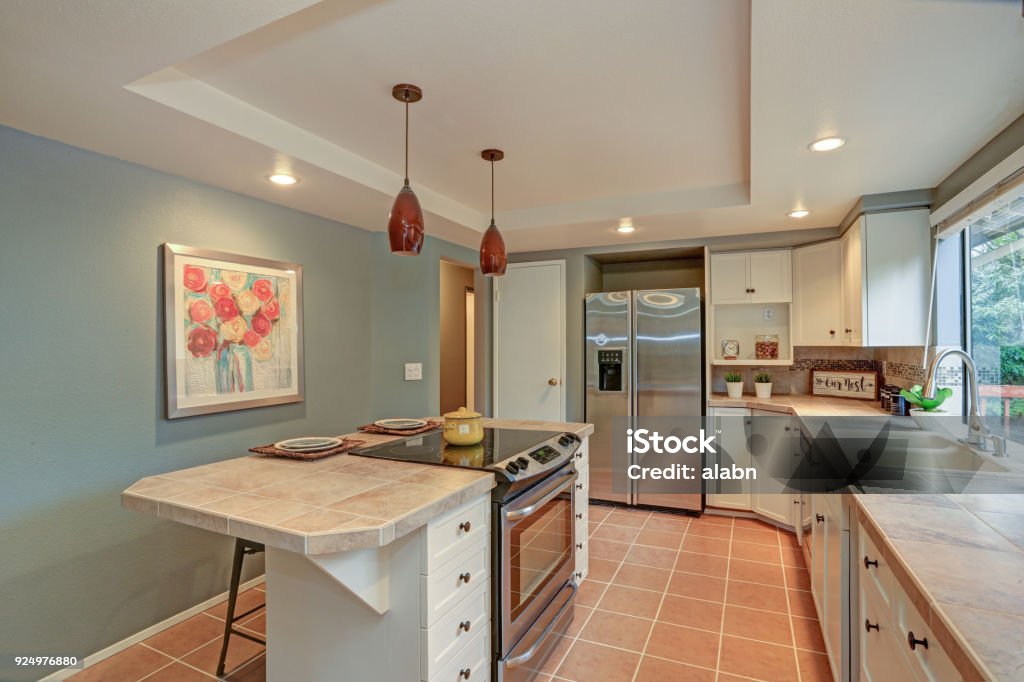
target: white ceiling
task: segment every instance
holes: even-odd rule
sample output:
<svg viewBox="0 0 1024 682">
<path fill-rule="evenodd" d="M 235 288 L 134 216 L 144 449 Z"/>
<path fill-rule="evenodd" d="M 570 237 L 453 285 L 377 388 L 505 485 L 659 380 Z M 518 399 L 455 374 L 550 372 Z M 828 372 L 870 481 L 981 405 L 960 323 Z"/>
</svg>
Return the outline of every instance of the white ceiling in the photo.
<svg viewBox="0 0 1024 682">
<path fill-rule="evenodd" d="M 174 3 L 107 0 L 79 3 L 8 0 L 0 5 L 0 123 L 369 229 L 381 231 L 402 176 L 402 107 L 389 96 L 394 82 L 420 84 L 425 98 L 411 107 L 411 181 L 427 213 L 427 232 L 474 247 L 487 223 L 489 176 L 480 149 L 500 146 L 507 158 L 496 166 L 498 223 L 512 251 L 709 237 L 836 225 L 859 195 L 933 186 L 1024 110 L 1024 25 L 1017 0 L 642 0 L 629 4 L 611 0 L 324 0 L 212 0 Z M 830 154 L 812 154 L 805 145 L 830 133 L 848 137 L 847 147 Z M 291 189 L 273 186 L 264 179 L 273 170 L 291 170 L 303 180 Z M 638 230 L 626 237 L 613 229 L 622 217 L 631 216 Z M 799 223 L 784 215 L 797 206 L 813 211 Z"/>
</svg>

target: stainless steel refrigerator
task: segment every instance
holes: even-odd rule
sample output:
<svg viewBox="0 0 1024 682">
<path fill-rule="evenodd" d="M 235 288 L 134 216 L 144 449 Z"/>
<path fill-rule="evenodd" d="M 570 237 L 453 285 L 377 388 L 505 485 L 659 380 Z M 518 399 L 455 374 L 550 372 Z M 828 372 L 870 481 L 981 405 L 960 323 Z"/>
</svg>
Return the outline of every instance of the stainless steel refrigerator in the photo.
<svg viewBox="0 0 1024 682">
<path fill-rule="evenodd" d="M 703 423 L 704 405 L 703 314 L 700 288 L 592 293 L 585 297 L 585 420 L 596 427 L 590 442 L 590 499 L 699 511 L 703 510 L 703 495 L 699 475 L 702 455 L 681 453 L 672 457 L 627 453 L 625 428 L 647 428 L 661 432 L 671 427 L 679 434 L 694 435 Z M 690 483 L 627 479 L 627 465 L 664 466 L 677 462 L 697 467 L 698 479 Z"/>
</svg>

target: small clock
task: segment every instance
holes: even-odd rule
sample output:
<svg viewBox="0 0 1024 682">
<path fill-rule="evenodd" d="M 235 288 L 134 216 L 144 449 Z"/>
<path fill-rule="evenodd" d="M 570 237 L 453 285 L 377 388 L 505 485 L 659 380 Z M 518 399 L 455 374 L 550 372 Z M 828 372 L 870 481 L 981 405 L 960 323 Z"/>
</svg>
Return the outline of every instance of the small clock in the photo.
<svg viewBox="0 0 1024 682">
<path fill-rule="evenodd" d="M 723 358 L 727 360 L 734 360 L 738 358 L 740 347 L 738 340 L 727 339 L 722 341 L 722 348 Z"/>
</svg>

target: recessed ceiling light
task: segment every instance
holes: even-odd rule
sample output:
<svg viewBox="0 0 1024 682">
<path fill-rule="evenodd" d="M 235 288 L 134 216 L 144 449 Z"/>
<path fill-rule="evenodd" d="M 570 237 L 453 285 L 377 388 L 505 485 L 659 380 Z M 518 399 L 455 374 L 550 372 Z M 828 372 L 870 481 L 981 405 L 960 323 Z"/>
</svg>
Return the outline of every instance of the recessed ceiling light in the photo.
<svg viewBox="0 0 1024 682">
<path fill-rule="evenodd" d="M 295 184 L 298 182 L 297 178 L 289 174 L 283 173 L 275 173 L 267 178 L 274 184 L 286 186 Z"/>
<path fill-rule="evenodd" d="M 632 223 L 630 218 L 625 218 L 619 221 L 621 222 L 617 228 L 617 232 L 625 234 L 628 233 L 632 233 L 635 229 Z"/>
<path fill-rule="evenodd" d="M 810 211 L 805 209 L 798 209 L 800 210 L 795 210 L 789 213 L 788 212 L 788 216 L 792 218 L 803 218 L 809 215 Z"/>
<path fill-rule="evenodd" d="M 812 151 L 821 152 L 831 151 L 842 147 L 846 142 L 844 138 L 838 137 L 827 137 L 815 141 L 810 144 L 809 147 Z"/>
</svg>

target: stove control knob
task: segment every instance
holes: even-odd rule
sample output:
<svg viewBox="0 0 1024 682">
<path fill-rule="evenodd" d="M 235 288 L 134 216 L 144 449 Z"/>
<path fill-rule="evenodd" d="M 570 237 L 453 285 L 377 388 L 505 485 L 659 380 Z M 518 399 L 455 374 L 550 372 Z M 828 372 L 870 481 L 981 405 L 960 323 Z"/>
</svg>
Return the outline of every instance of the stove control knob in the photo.
<svg viewBox="0 0 1024 682">
<path fill-rule="evenodd" d="M 520 469 L 518 465 L 515 462 L 509 461 L 505 467 L 506 472 L 513 476 L 518 473 Z"/>
<path fill-rule="evenodd" d="M 567 446 L 573 442 L 572 437 L 567 434 L 560 437 L 558 441 L 560 445 L 564 447 Z"/>
<path fill-rule="evenodd" d="M 515 462 L 521 470 L 526 470 L 529 465 L 529 461 L 526 457 L 520 456 L 515 461 Z"/>
</svg>

